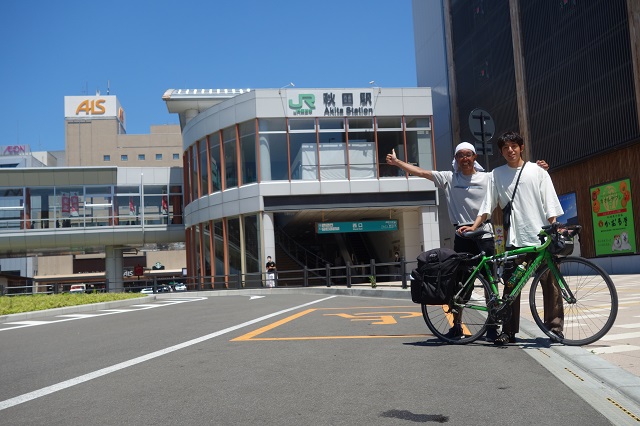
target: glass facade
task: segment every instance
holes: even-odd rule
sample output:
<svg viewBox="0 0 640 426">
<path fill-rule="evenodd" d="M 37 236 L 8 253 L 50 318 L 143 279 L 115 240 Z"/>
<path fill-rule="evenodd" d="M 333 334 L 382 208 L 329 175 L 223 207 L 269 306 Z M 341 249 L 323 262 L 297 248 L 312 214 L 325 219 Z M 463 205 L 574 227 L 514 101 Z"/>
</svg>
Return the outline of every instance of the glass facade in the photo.
<svg viewBox="0 0 640 426">
<path fill-rule="evenodd" d="M 185 163 L 188 190 L 193 200 L 205 195 L 241 185 L 263 181 L 298 180 L 338 180 L 380 178 L 405 175 L 396 167 L 388 167 L 385 162 L 386 154 L 394 150 L 399 158 L 426 169 L 433 168 L 431 117 L 397 117 L 321 118 L 266 118 L 257 120 L 258 132 L 256 136 L 256 119 L 231 126 L 209 135 L 206 140 L 199 141 L 187 150 Z M 258 180 L 258 164 L 260 172 Z"/>
<path fill-rule="evenodd" d="M 305 180 L 314 181 L 373 179 L 405 176 L 401 169 L 386 165 L 386 155 L 394 149 L 399 158 L 426 169 L 434 168 L 431 116 L 411 116 L 367 117 L 346 117 L 258 118 L 221 129 L 192 145 L 185 153 L 185 194 L 191 194 L 191 200 L 236 187 L 260 182 Z M 223 218 L 195 224 L 187 230 L 188 264 L 202 288 L 236 287 L 236 277 L 241 274 L 243 285 L 256 286 L 261 285 L 262 249 L 261 224 L 260 214 L 256 213 Z"/>
<path fill-rule="evenodd" d="M 61 228 L 102 226 L 118 226 L 137 225 L 182 224 L 182 187 L 178 185 L 144 185 L 141 192 L 141 186 L 85 185 L 86 186 L 30 187 L 0 187 L 0 232 L 4 230 Z"/>
</svg>

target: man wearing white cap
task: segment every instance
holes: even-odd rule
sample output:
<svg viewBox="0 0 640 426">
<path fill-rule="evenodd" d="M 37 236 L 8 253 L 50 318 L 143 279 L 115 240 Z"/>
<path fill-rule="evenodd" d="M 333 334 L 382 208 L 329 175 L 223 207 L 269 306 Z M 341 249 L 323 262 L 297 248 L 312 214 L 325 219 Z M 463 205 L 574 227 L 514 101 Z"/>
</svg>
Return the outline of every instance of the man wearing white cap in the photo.
<svg viewBox="0 0 640 426">
<path fill-rule="evenodd" d="M 410 174 L 428 179 L 434 182 L 435 186 L 444 191 L 447 200 L 449 219 L 456 229 L 462 226 L 473 224 L 478 215 L 479 209 L 484 199 L 491 180 L 491 174 L 484 172 L 484 168 L 476 161 L 477 157 L 474 145 L 467 142 L 462 142 L 456 146 L 452 163 L 453 171 L 429 171 L 397 159 L 394 149 L 386 158 L 387 164 L 396 166 Z M 481 225 L 488 233 L 480 239 L 466 239 L 455 233 L 453 251 L 477 254 L 483 250 L 487 256 L 495 253 L 495 246 L 491 223 L 486 222 Z M 494 340 L 497 336 L 497 331 L 494 327 L 487 330 L 487 339 Z M 459 324 L 450 330 L 453 337 L 463 334 Z M 537 161 L 538 165 L 546 170 L 549 166 L 543 161 Z"/>
</svg>

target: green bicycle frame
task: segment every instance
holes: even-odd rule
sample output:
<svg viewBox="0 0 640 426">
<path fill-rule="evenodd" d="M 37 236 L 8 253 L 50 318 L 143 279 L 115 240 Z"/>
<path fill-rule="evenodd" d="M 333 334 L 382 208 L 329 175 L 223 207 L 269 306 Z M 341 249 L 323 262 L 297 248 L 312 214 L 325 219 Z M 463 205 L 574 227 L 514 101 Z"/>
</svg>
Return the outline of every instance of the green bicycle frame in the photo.
<svg viewBox="0 0 640 426">
<path fill-rule="evenodd" d="M 515 298 L 519 295 L 529 279 L 535 272 L 542 263 L 546 263 L 554 277 L 556 282 L 561 290 L 562 296 L 567 302 L 574 303 L 575 299 L 569 288 L 565 284 L 563 277 L 557 268 L 552 254 L 548 250 L 551 240 L 550 235 L 541 229 L 540 236 L 546 237 L 545 242 L 539 246 L 535 246 L 520 248 L 491 256 L 483 256 L 480 261 L 464 284 L 461 290 L 457 292 L 453 299 L 452 306 L 454 307 L 472 309 L 482 311 L 489 311 L 488 307 L 465 303 L 457 303 L 456 300 L 461 294 L 465 294 L 474 281 L 477 275 L 481 273 L 485 277 L 489 284 L 492 294 L 489 296 L 494 296 L 499 305 L 506 303 L 511 304 Z M 501 262 L 519 257 L 531 253 L 537 253 L 535 259 L 530 263 L 520 279 L 516 284 L 512 290 L 504 299 L 500 298 L 498 286 L 499 281 L 495 269 L 490 267 Z"/>
</svg>

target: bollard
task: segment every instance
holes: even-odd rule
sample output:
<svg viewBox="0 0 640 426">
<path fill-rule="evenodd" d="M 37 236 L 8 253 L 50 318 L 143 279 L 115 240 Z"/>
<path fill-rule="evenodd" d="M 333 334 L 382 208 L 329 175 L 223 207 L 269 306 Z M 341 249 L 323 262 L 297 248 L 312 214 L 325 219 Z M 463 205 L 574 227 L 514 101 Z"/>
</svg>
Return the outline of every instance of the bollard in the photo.
<svg viewBox="0 0 640 426">
<path fill-rule="evenodd" d="M 352 265 L 349 261 L 347 264 L 346 271 L 346 278 L 347 288 L 351 288 L 351 271 Z"/>
<path fill-rule="evenodd" d="M 406 269 L 406 262 L 404 256 L 401 256 L 400 260 L 402 277 L 402 289 L 407 289 L 407 274 L 405 273 Z"/>
<path fill-rule="evenodd" d="M 326 285 L 327 287 L 331 287 L 331 273 L 330 264 L 328 263 L 326 263 Z"/>
</svg>

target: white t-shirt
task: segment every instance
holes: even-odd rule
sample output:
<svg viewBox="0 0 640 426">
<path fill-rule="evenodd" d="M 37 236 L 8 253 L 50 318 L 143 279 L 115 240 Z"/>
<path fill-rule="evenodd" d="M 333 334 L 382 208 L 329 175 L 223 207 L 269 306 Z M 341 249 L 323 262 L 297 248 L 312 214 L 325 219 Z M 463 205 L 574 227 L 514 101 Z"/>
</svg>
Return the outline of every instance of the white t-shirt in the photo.
<svg viewBox="0 0 640 426">
<path fill-rule="evenodd" d="M 442 171 L 432 171 L 433 179 L 436 186 L 444 191 L 447 201 L 449 217 L 453 225 L 463 225 L 472 224 L 478 215 L 478 211 L 486 194 L 486 190 L 490 183 L 491 173 L 479 172 L 469 175 L 465 175 L 460 172 Z M 492 232 L 491 224 L 485 224 L 485 231 Z M 485 237 L 490 238 L 491 234 L 486 234 Z"/>
<path fill-rule="evenodd" d="M 542 227 L 549 224 L 548 218 L 560 216 L 564 213 L 559 201 L 549 174 L 545 170 L 533 163 L 527 162 L 522 173 L 512 205 L 511 227 L 506 240 L 506 246 L 524 247 L 538 245 L 540 241 L 538 235 Z M 489 217 L 498 203 L 502 209 L 511 199 L 520 168 L 511 168 L 507 164 L 494 169 L 491 173 L 491 182 L 488 187 L 486 195 L 479 209 L 478 216 L 487 213 Z"/>
</svg>

